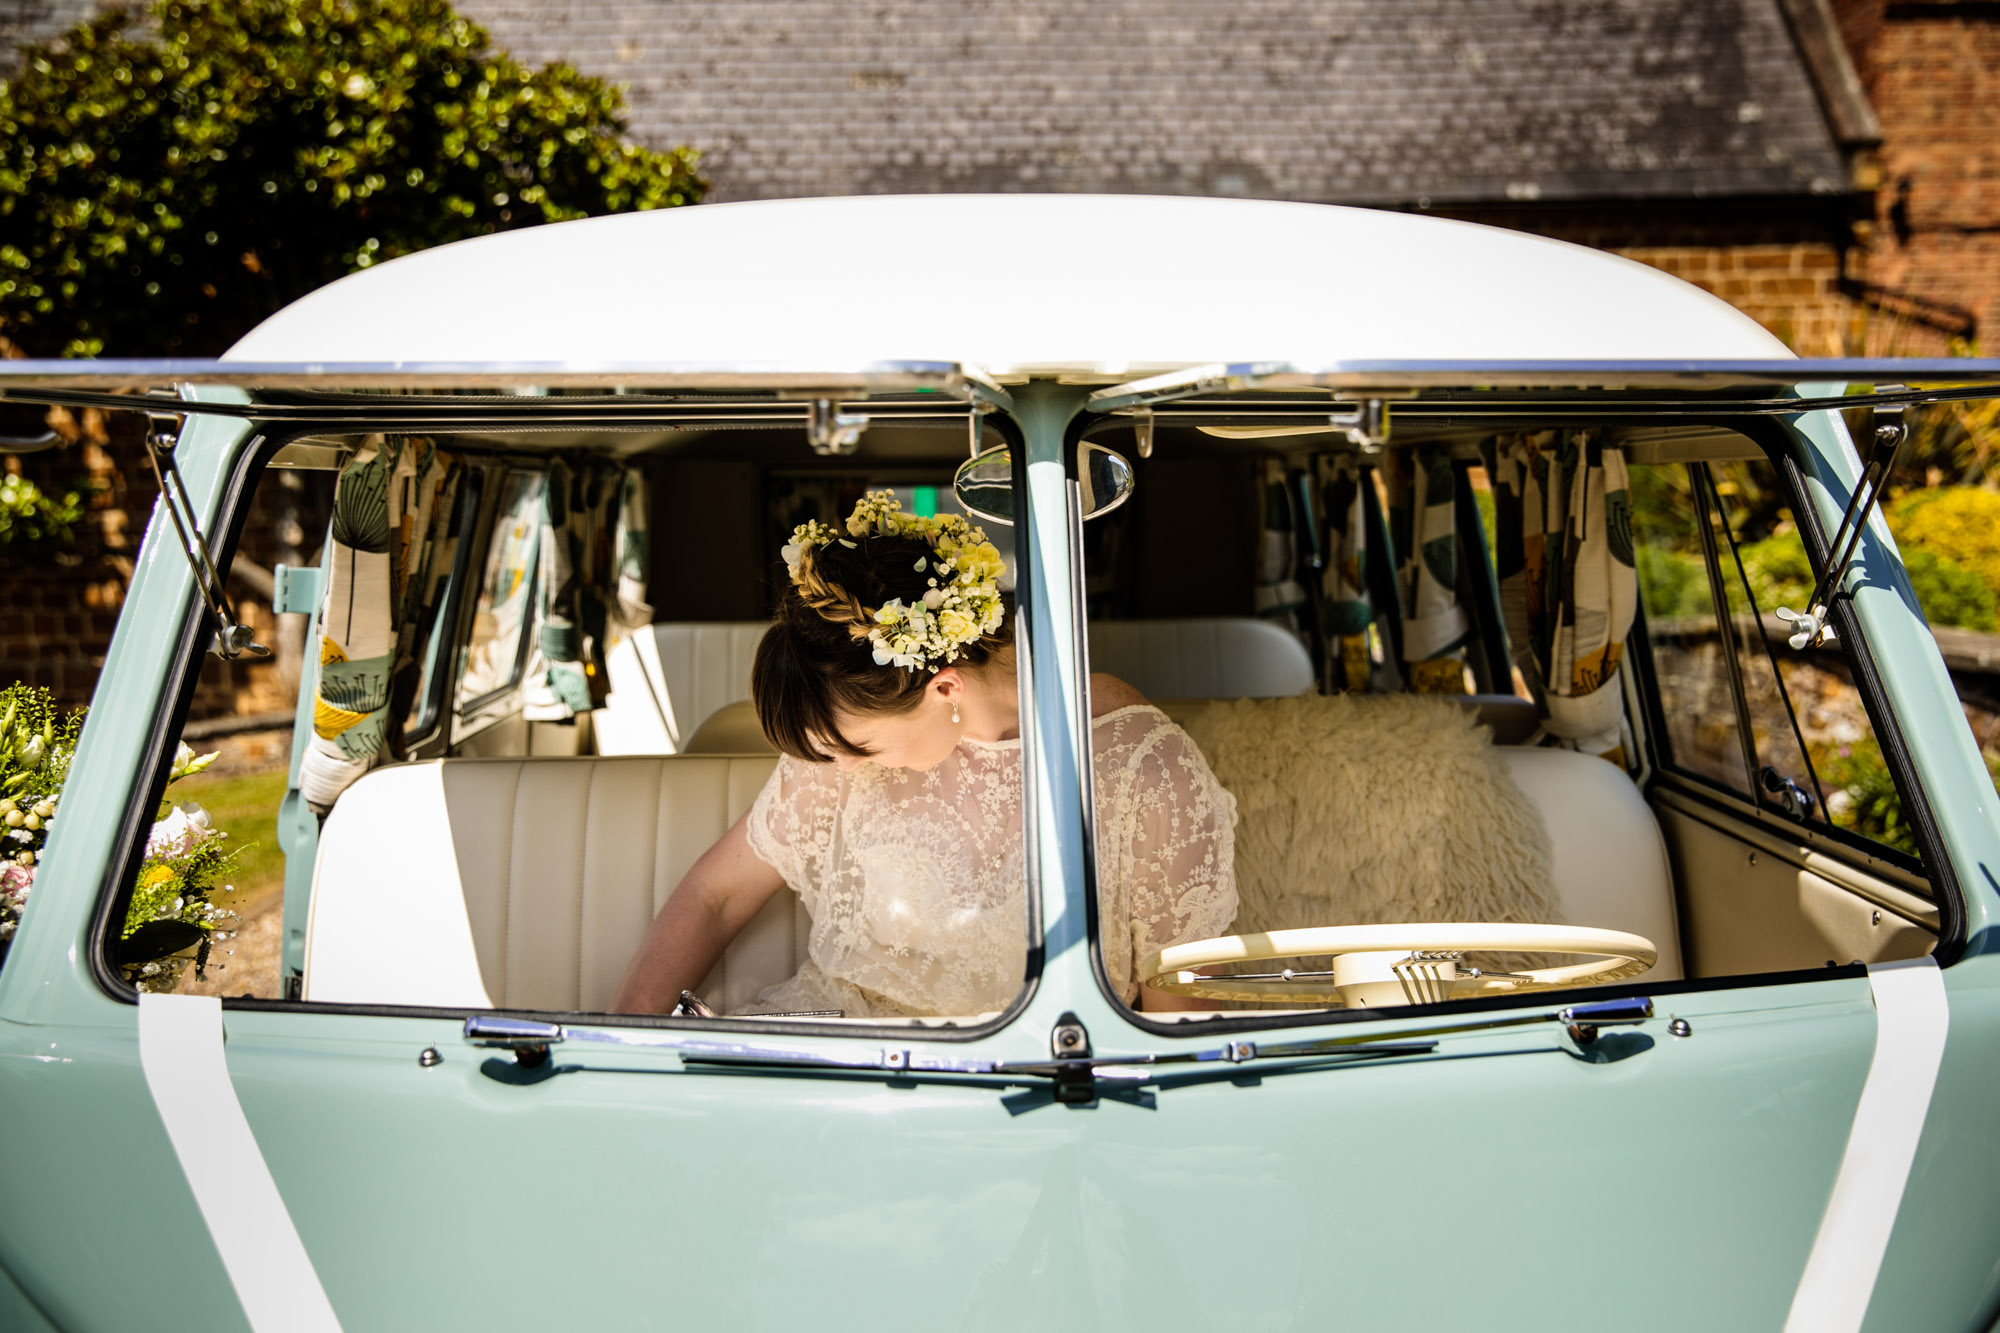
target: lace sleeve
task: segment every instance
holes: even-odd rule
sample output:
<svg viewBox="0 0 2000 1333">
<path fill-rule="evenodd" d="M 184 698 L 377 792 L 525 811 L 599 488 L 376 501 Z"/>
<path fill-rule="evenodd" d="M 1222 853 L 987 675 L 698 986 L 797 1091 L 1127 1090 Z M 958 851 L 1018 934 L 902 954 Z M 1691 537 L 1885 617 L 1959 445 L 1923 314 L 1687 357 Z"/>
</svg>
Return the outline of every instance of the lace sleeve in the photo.
<svg viewBox="0 0 2000 1333">
<path fill-rule="evenodd" d="M 788 755 L 781 757 L 751 809 L 745 828 L 748 844 L 753 854 L 777 871 L 809 906 L 830 843 L 838 802 L 838 770 L 834 764 L 811 764 Z"/>
<path fill-rule="evenodd" d="M 1122 754 L 1123 761 L 1100 782 L 1099 892 L 1105 959 L 1111 984 L 1128 1004 L 1139 994 L 1135 968 L 1142 958 L 1171 945 L 1226 933 L 1238 910 L 1233 859 L 1234 797 L 1218 783 L 1203 756 L 1185 732 L 1152 710 L 1145 710 L 1153 724 L 1127 746 L 1114 741 L 1100 752 L 1100 764 Z"/>
</svg>

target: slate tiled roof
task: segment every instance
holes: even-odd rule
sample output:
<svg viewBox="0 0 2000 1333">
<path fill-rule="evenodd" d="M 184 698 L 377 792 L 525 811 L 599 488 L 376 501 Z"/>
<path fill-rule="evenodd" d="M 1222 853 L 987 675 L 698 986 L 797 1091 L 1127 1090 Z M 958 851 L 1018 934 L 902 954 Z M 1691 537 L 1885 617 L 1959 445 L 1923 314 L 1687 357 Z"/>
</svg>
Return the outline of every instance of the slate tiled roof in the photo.
<svg viewBox="0 0 2000 1333">
<path fill-rule="evenodd" d="M 563 60 L 627 86 L 634 130 L 643 141 L 700 146 L 716 200 L 911 191 L 1090 191 L 1218 194 L 1371 204 L 1832 194 L 1847 190 L 1845 166 L 1778 0 L 459 0 L 459 6 L 523 61 Z"/>
</svg>

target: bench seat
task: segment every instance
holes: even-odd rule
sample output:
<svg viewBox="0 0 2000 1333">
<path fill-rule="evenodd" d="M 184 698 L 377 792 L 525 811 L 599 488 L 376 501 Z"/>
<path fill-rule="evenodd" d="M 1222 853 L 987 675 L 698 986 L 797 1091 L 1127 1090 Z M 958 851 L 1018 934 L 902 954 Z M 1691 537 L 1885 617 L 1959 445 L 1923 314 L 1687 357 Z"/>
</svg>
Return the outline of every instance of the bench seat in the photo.
<svg viewBox="0 0 2000 1333">
<path fill-rule="evenodd" d="M 767 753 L 596 758 L 452 759 L 388 767 L 366 774 L 343 794 L 322 831 L 306 950 L 305 999 L 334 1002 L 593 1012 L 605 1011 L 636 947 L 667 896 L 697 858 L 749 809 L 776 759 Z M 1500 747 L 1510 773 L 1544 819 L 1553 847 L 1554 895 L 1568 923 L 1632 931 L 1653 940 L 1661 954 L 1652 981 L 1682 976 L 1670 866 L 1660 828 L 1643 798 L 1623 774 L 1600 759 L 1556 749 Z M 741 1009 L 804 962 L 811 922 L 793 893 L 782 889 L 734 942 L 699 991 L 717 1009 Z"/>
</svg>

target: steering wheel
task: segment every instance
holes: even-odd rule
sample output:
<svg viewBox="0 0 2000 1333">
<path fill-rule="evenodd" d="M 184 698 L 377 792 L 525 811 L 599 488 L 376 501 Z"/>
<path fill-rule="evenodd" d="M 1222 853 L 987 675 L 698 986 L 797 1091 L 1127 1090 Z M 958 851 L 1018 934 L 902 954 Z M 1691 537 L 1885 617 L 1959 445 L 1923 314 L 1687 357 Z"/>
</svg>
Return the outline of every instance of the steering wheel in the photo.
<svg viewBox="0 0 2000 1333">
<path fill-rule="evenodd" d="M 1168 947 L 1143 960 L 1138 969 L 1142 985 L 1198 998 L 1372 1007 L 1393 1004 L 1435 1003 L 1474 995 L 1605 983 L 1639 975 L 1655 964 L 1658 951 L 1649 939 L 1626 932 L 1578 926 L 1473 922 L 1329 926 L 1224 936 Z M 1587 961 L 1520 972 L 1491 972 L 1464 964 L 1466 953 L 1493 951 L 1582 955 Z M 1332 954 L 1332 970 L 1290 970 L 1216 976 L 1197 970 L 1222 964 L 1292 958 Z"/>
</svg>

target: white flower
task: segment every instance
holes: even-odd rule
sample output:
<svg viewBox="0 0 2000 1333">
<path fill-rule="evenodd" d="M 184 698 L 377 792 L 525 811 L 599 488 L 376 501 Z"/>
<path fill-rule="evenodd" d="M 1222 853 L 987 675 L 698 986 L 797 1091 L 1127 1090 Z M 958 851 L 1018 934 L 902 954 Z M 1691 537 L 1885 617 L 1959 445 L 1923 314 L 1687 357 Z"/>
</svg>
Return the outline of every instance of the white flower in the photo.
<svg viewBox="0 0 2000 1333">
<path fill-rule="evenodd" d="M 163 851 L 183 852 L 204 839 L 213 829 L 213 819 L 197 804 L 191 802 L 173 807 L 166 818 L 154 824 L 148 839 L 148 854 L 157 854 Z"/>
</svg>

